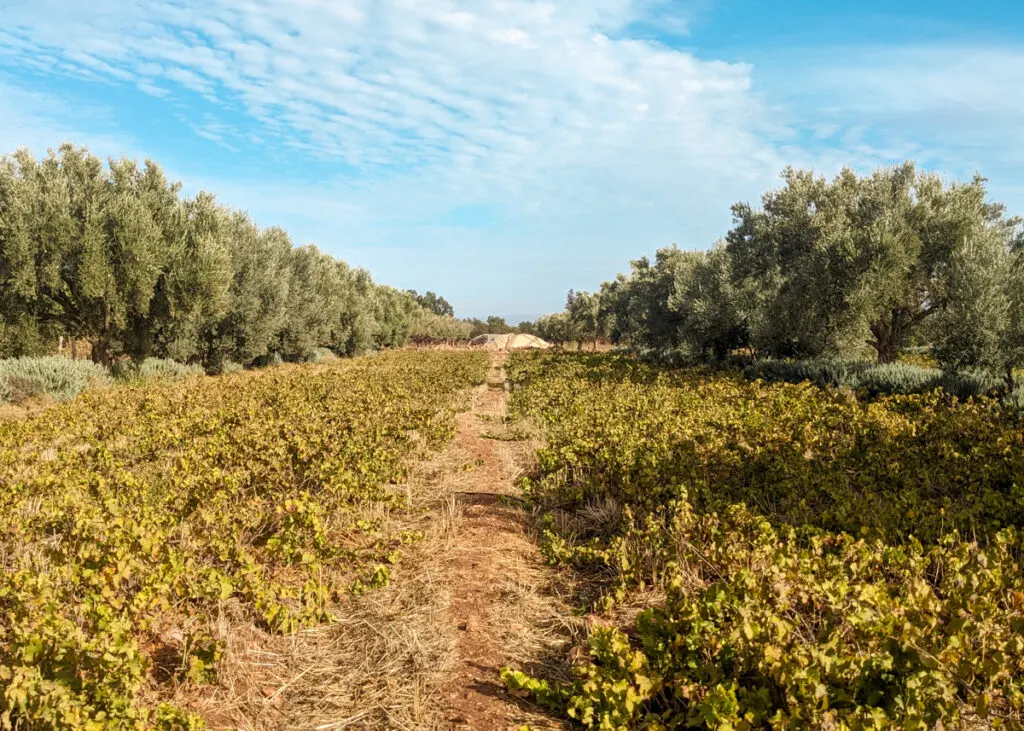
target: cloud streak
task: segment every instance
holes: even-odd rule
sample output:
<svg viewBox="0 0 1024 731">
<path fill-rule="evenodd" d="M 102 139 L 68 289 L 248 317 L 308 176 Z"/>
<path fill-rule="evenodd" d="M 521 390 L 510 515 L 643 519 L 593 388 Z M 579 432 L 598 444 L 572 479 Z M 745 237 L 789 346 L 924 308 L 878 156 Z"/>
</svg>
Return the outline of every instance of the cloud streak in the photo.
<svg viewBox="0 0 1024 731">
<path fill-rule="evenodd" d="M 229 203 L 252 209 L 262 223 L 284 223 L 302 240 L 314 239 L 372 269 L 383 281 L 450 292 L 477 315 L 506 303 L 519 309 L 532 296 L 539 311 L 559 306 L 565 289 L 592 286 L 634 256 L 677 239 L 682 246 L 706 246 L 727 228 L 732 201 L 755 199 L 787 162 L 831 171 L 846 163 L 862 169 L 912 156 L 955 176 L 990 169 L 1010 181 L 1024 154 L 1024 100 L 1009 91 L 1024 72 L 1024 53 L 996 48 L 802 48 L 798 58 L 772 49 L 773 60 L 757 66 L 712 59 L 653 40 L 690 32 L 684 3 L 661 0 L 494 0 L 489 2 L 390 0 L 97 0 L 87 5 L 66 0 L 13 0 L 0 33 L 0 68 L 146 95 L 193 135 L 232 155 L 221 166 L 163 157 L 170 170 L 183 170 L 188 188 L 209 187 Z M 6 146 L 72 137 L 108 148 L 120 130 L 118 111 L 99 103 L 73 125 L 45 108 L 54 101 L 9 82 L 11 93 L 24 100 L 0 131 Z M 249 158 L 278 162 L 289 176 L 245 180 L 234 169 Z M 500 262 L 506 278 L 488 292 L 464 284 Z M 477 206 L 494 212 L 485 228 L 459 222 L 457 213 Z M 993 188 L 1015 196 L 1021 189 L 994 179 Z"/>
<path fill-rule="evenodd" d="M 582 185 L 601 169 L 620 174 L 626 168 L 650 178 L 651 166 L 742 164 L 764 146 L 751 122 L 764 114 L 750 93 L 749 67 L 705 60 L 646 41 L 613 40 L 606 34 L 640 18 L 645 5 L 625 0 L 552 3 L 517 0 L 489 3 L 362 2 L 223 0 L 200 4 L 174 4 L 153 0 L 101 4 L 94 12 L 68 12 L 64 2 L 15 6 L 9 45 L 21 60 L 43 54 L 59 58 L 65 69 L 116 81 L 133 81 L 147 94 L 162 96 L 174 88 L 241 105 L 261 126 L 277 131 L 283 142 L 312 156 L 340 160 L 372 176 L 426 171 L 450 185 L 505 193 L 526 186 L 551 193 L 563 184 L 562 173 Z M 50 20 L 58 11 L 64 19 L 57 33 Z"/>
</svg>

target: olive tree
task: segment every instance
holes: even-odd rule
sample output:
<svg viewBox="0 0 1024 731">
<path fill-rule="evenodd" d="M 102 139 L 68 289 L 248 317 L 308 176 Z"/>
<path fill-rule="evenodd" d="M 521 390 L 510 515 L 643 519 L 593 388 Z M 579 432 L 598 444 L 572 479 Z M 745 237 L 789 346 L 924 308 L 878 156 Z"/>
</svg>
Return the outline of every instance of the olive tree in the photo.
<svg viewBox="0 0 1024 731">
<path fill-rule="evenodd" d="M 572 339 L 576 341 L 581 349 L 584 341 L 592 341 L 596 352 L 598 341 L 602 334 L 600 330 L 601 321 L 600 314 L 600 300 L 599 295 L 583 291 L 578 292 L 571 290 L 568 292 L 565 311 L 568 317 L 568 324 Z"/>
<path fill-rule="evenodd" d="M 765 193 L 760 210 L 743 203 L 734 206 L 734 226 L 727 238 L 735 284 L 748 310 L 760 313 L 749 322 L 752 342 L 773 355 L 807 357 L 834 353 L 853 354 L 864 344 L 871 346 L 879 362 L 893 362 L 927 320 L 948 306 L 953 291 L 951 276 L 957 256 L 966 256 L 971 242 L 1005 226 L 1002 207 L 986 202 L 984 180 L 976 177 L 971 183 L 946 185 L 938 176 L 918 172 L 911 162 L 861 177 L 846 169 L 830 182 L 808 171 L 785 170 L 783 188 Z"/>
</svg>

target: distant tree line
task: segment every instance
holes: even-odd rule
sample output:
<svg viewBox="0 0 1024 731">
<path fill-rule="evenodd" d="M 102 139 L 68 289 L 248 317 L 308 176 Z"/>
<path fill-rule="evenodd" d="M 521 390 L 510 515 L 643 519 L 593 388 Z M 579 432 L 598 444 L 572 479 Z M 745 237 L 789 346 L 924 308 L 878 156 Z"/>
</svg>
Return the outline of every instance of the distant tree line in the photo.
<svg viewBox="0 0 1024 731">
<path fill-rule="evenodd" d="M 830 180 L 809 171 L 785 169 L 782 187 L 765 193 L 759 208 L 743 202 L 733 206 L 733 228 L 708 251 L 683 252 L 674 246 L 657 251 L 653 263 L 645 257 L 631 262 L 631 271 L 603 284 L 598 293 L 570 292 L 565 311 L 537 319 L 533 326 L 538 335 L 555 341 L 582 342 L 603 338 L 637 349 L 671 350 L 693 361 L 718 362 L 739 351 L 754 357 L 807 359 L 821 357 L 866 358 L 889 364 L 912 346 L 927 346 L 943 369 L 985 368 L 1004 374 L 1012 386 L 1014 369 L 1024 367 L 1024 236 L 1020 219 L 1007 216 L 1003 205 L 987 201 L 984 178 L 949 185 L 936 175 L 921 172 L 910 162 L 861 177 L 846 169 Z"/>
<path fill-rule="evenodd" d="M 450 303 L 443 297 L 431 291 L 427 291 L 424 295 L 419 295 L 416 290 L 406 290 L 423 309 L 438 316 L 445 317 L 454 317 L 454 309 Z"/>
<path fill-rule="evenodd" d="M 284 229 L 257 227 L 247 214 L 218 205 L 209 192 L 186 198 L 153 161 L 110 160 L 108 166 L 84 149 L 67 144 L 37 160 L 25 149 L 0 159 L 0 357 L 51 353 L 61 340 L 89 342 L 93 360 L 106 364 L 126 356 L 136 359 L 157 357 L 201 364 L 212 371 L 229 362 L 247 364 L 275 355 L 296 362 L 325 347 L 344 356 L 416 342 L 468 339 L 472 326 L 456 319 L 450 303 L 430 291 L 423 295 L 376 284 L 366 270 L 351 267 L 309 245 L 295 248 Z"/>
</svg>

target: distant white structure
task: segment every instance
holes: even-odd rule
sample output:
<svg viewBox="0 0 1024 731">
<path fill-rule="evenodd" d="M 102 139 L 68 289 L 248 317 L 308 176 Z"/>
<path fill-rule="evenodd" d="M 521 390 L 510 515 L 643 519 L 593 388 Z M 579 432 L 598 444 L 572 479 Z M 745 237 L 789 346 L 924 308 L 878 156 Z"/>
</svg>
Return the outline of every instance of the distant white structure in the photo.
<svg viewBox="0 0 1024 731">
<path fill-rule="evenodd" d="M 488 333 L 477 336 L 470 341 L 470 345 L 496 350 L 506 350 L 532 348 L 543 349 L 551 348 L 550 344 L 540 338 L 533 335 L 519 333 L 493 334 Z"/>
</svg>

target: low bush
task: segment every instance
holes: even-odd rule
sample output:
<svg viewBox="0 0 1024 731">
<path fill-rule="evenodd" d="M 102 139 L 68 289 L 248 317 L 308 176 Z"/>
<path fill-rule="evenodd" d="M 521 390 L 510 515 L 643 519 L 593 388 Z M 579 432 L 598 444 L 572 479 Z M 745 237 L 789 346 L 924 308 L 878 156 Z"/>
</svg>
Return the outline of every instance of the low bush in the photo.
<svg viewBox="0 0 1024 731">
<path fill-rule="evenodd" d="M 271 352 L 255 358 L 250 365 L 255 368 L 260 368 L 275 367 L 283 365 L 284 361 L 280 354 L 276 352 Z"/>
<path fill-rule="evenodd" d="M 59 401 L 69 400 L 91 387 L 107 385 L 110 381 L 110 374 L 105 368 L 90 361 L 69 359 L 57 356 L 29 357 L 0 360 L 0 401 L 17 401 L 36 396 L 47 396 Z"/>
<path fill-rule="evenodd" d="M 822 387 L 845 388 L 856 389 L 864 372 L 878 365 L 869 361 L 856 361 L 836 359 L 813 359 L 792 361 L 767 358 L 748 365 L 743 372 L 751 380 L 758 379 L 771 382 L 799 383 L 808 381 Z"/>
<path fill-rule="evenodd" d="M 874 364 L 864 369 L 852 379 L 851 387 L 855 390 L 862 390 L 872 397 L 896 394 L 920 394 L 939 387 L 943 375 L 941 371 L 903 363 Z"/>
<path fill-rule="evenodd" d="M 610 498 L 626 505 L 654 507 L 677 498 L 684 487 L 701 508 L 717 509 L 731 503 L 746 503 L 779 523 L 855 533 L 866 529 L 892 542 L 911 536 L 930 544 L 952 529 L 983 538 L 1008 525 L 1024 525 L 1024 494 L 1020 477 L 1024 472 L 1024 440 L 1019 417 L 990 398 L 961 404 L 934 392 L 861 401 L 847 391 L 825 391 L 808 384 L 765 384 L 718 373 L 653 369 L 628 358 L 586 355 L 512 362 L 507 368 L 513 383 L 512 414 L 533 417 L 547 426 L 547 447 L 540 452 L 542 491 L 558 490 L 562 503 L 579 504 Z"/>
<path fill-rule="evenodd" d="M 147 358 L 138 366 L 138 376 L 144 380 L 158 379 L 165 380 L 179 380 L 183 378 L 206 374 L 202 366 L 195 364 L 183 364 L 170 359 Z"/>
<path fill-rule="evenodd" d="M 1003 378 L 990 371 L 979 369 L 971 369 L 955 372 L 943 373 L 936 383 L 938 387 L 962 400 L 972 397 L 985 396 L 1007 398 L 1004 394 L 1006 384 Z"/>
<path fill-rule="evenodd" d="M 193 364 L 184 364 L 171 359 L 147 358 L 141 362 L 123 361 L 115 365 L 113 371 L 115 377 L 119 380 L 131 382 L 136 381 L 165 380 L 174 381 L 193 376 L 206 374 L 202 366 Z"/>
<path fill-rule="evenodd" d="M 802 541 L 793 529 L 780 530 L 740 505 L 718 514 L 698 514 L 684 499 L 631 522 L 623 535 L 605 546 L 549 550 L 555 561 L 601 563 L 608 569 L 635 573 L 658 555 L 666 601 L 641 613 L 629 634 L 614 628 L 598 629 L 590 638 L 590 662 L 576 669 L 577 681 L 562 687 L 509 670 L 503 675 L 513 689 L 528 690 L 589 729 L 757 728 L 918 729 L 959 727 L 967 715 L 1017 729 L 1024 718 L 1024 580 L 1021 536 L 1014 527 L 1000 532 L 986 548 L 952 535 L 925 551 L 919 544 L 896 547 L 843 534 L 823 534 Z"/>
<path fill-rule="evenodd" d="M 224 360 L 220 365 L 219 370 L 220 375 L 227 375 L 244 370 L 244 367 L 240 364 L 236 362 L 228 360 Z"/>
<path fill-rule="evenodd" d="M 962 400 L 973 397 L 1000 395 L 1004 385 L 1002 379 L 993 373 L 979 369 L 956 372 L 944 372 L 939 369 L 904 362 L 881 364 L 868 361 L 855 361 L 836 359 L 817 359 L 797 361 L 764 359 L 745 367 L 744 373 L 748 379 L 774 382 L 801 383 L 807 381 L 824 388 L 847 388 L 872 398 L 887 395 L 901 395 L 920 394 L 939 389 Z"/>
<path fill-rule="evenodd" d="M 331 350 L 327 348 L 315 348 L 305 357 L 305 362 L 317 364 L 331 362 L 339 360 L 338 356 Z"/>
<path fill-rule="evenodd" d="M 636 350 L 634 354 L 642 361 L 651 365 L 678 368 L 695 366 L 701 361 L 685 349 L 677 348 L 644 348 Z"/>
<path fill-rule="evenodd" d="M 1024 387 L 1018 387 L 1015 391 L 1004 399 L 1004 406 L 1007 408 L 1017 412 L 1024 412 Z"/>
<path fill-rule="evenodd" d="M 456 392 L 485 378 L 489 362 L 485 353 L 393 353 L 320 369 L 293 367 L 241 374 L 228 381 L 215 378 L 182 379 L 159 388 L 121 388 L 92 392 L 31 419 L 0 423 L 0 703 L 0 729 L 197 729 L 203 727 L 194 715 L 169 705 L 182 687 L 212 682 L 224 653 L 224 610 L 269 632 L 288 633 L 330 621 L 338 601 L 388 582 L 389 566 L 416 535 L 388 526 L 379 518 L 405 506 L 404 491 L 394 487 L 408 476 L 408 457 L 439 446 L 455 435 Z"/>
</svg>

